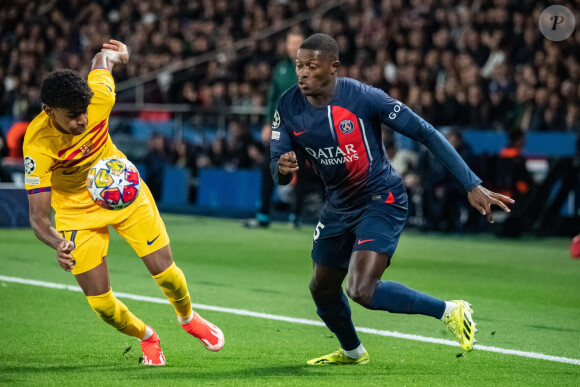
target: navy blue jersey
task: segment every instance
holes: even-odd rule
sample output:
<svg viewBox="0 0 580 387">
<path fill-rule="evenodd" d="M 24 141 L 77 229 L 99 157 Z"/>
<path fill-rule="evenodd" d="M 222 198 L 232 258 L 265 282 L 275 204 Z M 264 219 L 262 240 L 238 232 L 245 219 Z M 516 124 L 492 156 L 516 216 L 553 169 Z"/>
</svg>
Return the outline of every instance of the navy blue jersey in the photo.
<svg viewBox="0 0 580 387">
<path fill-rule="evenodd" d="M 315 106 L 310 104 L 297 86 L 292 87 L 280 97 L 272 126 L 271 157 L 271 170 L 274 180 L 280 184 L 287 184 L 292 176 L 279 175 L 277 163 L 281 155 L 300 148 L 325 184 L 327 203 L 339 210 L 348 210 L 370 201 L 372 195 L 389 191 L 392 187 L 402 184 L 402 179 L 389 163 L 382 141 L 381 123 L 425 145 L 459 180 L 467 191 L 481 183 L 480 179 L 472 172 L 450 144 L 438 131 L 400 102 L 392 98 L 382 91 L 348 78 L 338 78 L 334 96 L 329 105 Z"/>
</svg>

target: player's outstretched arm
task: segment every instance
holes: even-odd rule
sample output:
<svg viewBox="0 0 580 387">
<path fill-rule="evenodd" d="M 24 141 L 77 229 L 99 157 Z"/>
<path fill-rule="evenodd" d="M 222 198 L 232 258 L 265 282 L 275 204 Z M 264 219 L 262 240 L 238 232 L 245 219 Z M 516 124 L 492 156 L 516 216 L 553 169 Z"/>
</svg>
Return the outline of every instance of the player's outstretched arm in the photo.
<svg viewBox="0 0 580 387">
<path fill-rule="evenodd" d="M 468 192 L 468 199 L 471 205 L 480 213 L 487 216 L 487 220 L 491 223 L 494 223 L 491 205 L 496 205 L 506 212 L 510 212 L 510 210 L 505 203 L 509 203 L 511 204 L 515 202 L 513 199 L 495 192 L 489 190 L 480 185 L 478 185 Z"/>
<path fill-rule="evenodd" d="M 37 238 L 44 243 L 57 251 L 57 258 L 60 265 L 65 271 L 71 271 L 74 264 L 74 260 L 71 253 L 75 247 L 74 243 L 63 238 L 52 225 L 50 220 L 51 206 L 51 192 L 34 193 L 28 196 L 29 201 L 30 219 L 31 226 Z"/>
<path fill-rule="evenodd" d="M 116 64 L 120 64 L 122 65 L 128 63 L 129 57 L 129 53 L 126 45 L 121 42 L 116 40 L 110 39 L 108 43 L 104 43 L 101 52 L 97 53 L 94 57 L 92 65 L 92 69 L 105 69 L 111 72 Z"/>
</svg>

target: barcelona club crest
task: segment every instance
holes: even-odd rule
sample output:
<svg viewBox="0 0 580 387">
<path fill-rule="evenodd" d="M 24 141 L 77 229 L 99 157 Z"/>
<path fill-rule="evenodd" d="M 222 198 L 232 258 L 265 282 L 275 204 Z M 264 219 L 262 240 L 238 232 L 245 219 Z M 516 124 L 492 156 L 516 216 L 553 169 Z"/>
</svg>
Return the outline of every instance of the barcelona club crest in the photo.
<svg viewBox="0 0 580 387">
<path fill-rule="evenodd" d="M 350 120 L 344 120 L 340 122 L 339 127 L 342 133 L 347 134 L 349 134 L 353 132 L 355 127 L 353 122 Z"/>
<path fill-rule="evenodd" d="M 93 149 L 93 142 L 91 141 L 89 141 L 80 147 L 81 154 L 84 156 L 87 156 Z"/>
</svg>

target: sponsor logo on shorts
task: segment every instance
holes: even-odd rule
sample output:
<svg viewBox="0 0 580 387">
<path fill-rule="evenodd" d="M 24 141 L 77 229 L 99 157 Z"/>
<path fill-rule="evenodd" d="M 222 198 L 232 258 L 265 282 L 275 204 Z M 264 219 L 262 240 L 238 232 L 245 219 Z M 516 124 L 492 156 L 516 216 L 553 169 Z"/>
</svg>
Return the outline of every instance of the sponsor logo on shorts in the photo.
<svg viewBox="0 0 580 387">
<path fill-rule="evenodd" d="M 158 235 L 152 240 L 151 241 L 147 240 L 147 245 L 151 245 L 159 238 L 160 234 Z"/>
<path fill-rule="evenodd" d="M 357 244 L 359 244 L 357 245 L 363 244 L 367 242 L 374 241 L 374 239 L 367 239 L 365 240 L 358 240 Z"/>
<path fill-rule="evenodd" d="M 272 140 L 279 140 L 280 138 L 280 132 L 278 131 L 272 131 L 272 137 L 271 135 Z"/>
</svg>

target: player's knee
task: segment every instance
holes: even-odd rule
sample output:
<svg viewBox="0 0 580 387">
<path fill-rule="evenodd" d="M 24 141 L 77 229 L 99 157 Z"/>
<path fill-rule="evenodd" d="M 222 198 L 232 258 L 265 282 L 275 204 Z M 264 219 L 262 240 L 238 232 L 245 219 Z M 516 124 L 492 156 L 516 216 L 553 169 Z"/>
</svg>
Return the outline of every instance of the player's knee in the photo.
<svg viewBox="0 0 580 387">
<path fill-rule="evenodd" d="M 313 278 L 310 282 L 309 287 L 310 292 L 312 296 L 312 297 L 316 299 L 320 294 L 320 290 L 321 290 L 317 283 L 316 283 Z"/>
<path fill-rule="evenodd" d="M 346 292 L 350 299 L 362 306 L 366 307 L 370 306 L 376 285 L 366 284 L 354 284 L 347 287 Z"/>
<path fill-rule="evenodd" d="M 323 300 L 331 299 L 337 292 L 337 290 L 333 288 L 329 288 L 322 286 L 313 279 L 312 279 L 309 285 L 309 289 L 314 300 L 325 301 Z"/>
</svg>

